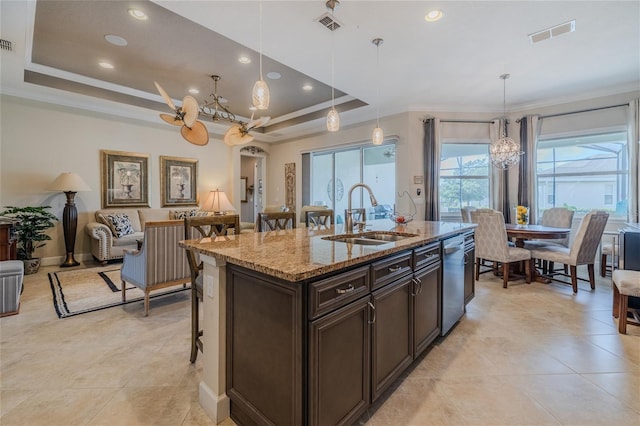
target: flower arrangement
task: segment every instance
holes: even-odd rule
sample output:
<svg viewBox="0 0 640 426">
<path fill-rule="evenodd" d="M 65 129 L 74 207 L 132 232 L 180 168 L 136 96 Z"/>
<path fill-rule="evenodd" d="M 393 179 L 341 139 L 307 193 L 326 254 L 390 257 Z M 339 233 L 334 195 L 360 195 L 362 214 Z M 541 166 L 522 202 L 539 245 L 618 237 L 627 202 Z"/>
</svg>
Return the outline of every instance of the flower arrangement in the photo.
<svg viewBox="0 0 640 426">
<path fill-rule="evenodd" d="M 515 209 L 516 213 L 516 223 L 519 225 L 528 225 L 529 221 L 529 210 L 527 207 L 518 205 Z"/>
</svg>

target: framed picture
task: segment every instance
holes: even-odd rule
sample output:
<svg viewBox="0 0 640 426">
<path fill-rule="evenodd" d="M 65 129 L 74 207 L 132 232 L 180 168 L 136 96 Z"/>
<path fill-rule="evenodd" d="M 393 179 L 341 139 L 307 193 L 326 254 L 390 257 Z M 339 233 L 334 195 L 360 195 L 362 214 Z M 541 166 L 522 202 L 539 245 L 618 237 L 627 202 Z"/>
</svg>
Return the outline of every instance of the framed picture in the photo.
<svg viewBox="0 0 640 426">
<path fill-rule="evenodd" d="M 148 165 L 149 155 L 145 154 L 117 151 L 113 151 L 101 150 L 101 178 L 102 208 L 121 207 L 149 207 L 148 184 Z"/>
<path fill-rule="evenodd" d="M 160 171 L 161 207 L 174 206 L 193 206 L 197 205 L 197 165 L 198 161 L 194 159 L 164 156 L 160 156 Z"/>
<path fill-rule="evenodd" d="M 243 202 L 247 202 L 247 177 L 242 176 L 240 179 L 240 201 Z"/>
</svg>

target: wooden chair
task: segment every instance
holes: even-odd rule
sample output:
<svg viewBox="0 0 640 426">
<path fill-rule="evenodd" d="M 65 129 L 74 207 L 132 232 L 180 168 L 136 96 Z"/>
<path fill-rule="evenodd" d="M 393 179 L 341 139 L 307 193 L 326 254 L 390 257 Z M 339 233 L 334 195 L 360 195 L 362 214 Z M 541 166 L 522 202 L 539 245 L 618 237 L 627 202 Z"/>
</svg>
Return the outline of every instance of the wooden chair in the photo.
<svg viewBox="0 0 640 426">
<path fill-rule="evenodd" d="M 629 309 L 629 296 L 640 297 L 640 271 L 628 270 L 616 270 L 612 272 L 613 292 L 613 316 L 618 318 L 618 331 L 622 334 L 626 334 L 626 327 L 627 323 L 640 326 L 640 319 L 638 315 L 638 311 L 634 309 Z M 627 316 L 630 311 L 633 316 L 633 320 L 629 320 Z"/>
<path fill-rule="evenodd" d="M 195 363 L 199 350 L 203 353 L 203 344 L 202 340 L 203 332 L 199 324 L 199 305 L 203 298 L 203 279 L 202 275 L 203 267 L 203 263 L 199 258 L 198 254 L 195 250 L 187 249 L 185 251 L 191 275 L 192 322 L 191 331 L 191 352 L 190 359 L 191 363 Z M 221 216 L 189 217 L 184 218 L 184 231 L 189 239 L 194 239 L 211 238 L 217 236 L 226 236 L 231 229 L 236 234 L 240 234 L 240 228 L 239 215 L 225 215 Z"/>
<path fill-rule="evenodd" d="M 531 283 L 531 256 L 530 251 L 522 248 L 509 246 L 504 220 L 502 213 L 490 210 L 476 210 L 471 212 L 471 216 L 472 222 L 478 225 L 475 231 L 475 237 L 476 247 L 475 252 L 476 258 L 475 279 L 479 280 L 481 261 L 486 260 L 502 263 L 503 267 L 503 288 L 507 288 L 508 284 L 511 263 L 525 261 L 525 266 L 526 282 Z"/>
<path fill-rule="evenodd" d="M 123 262 L 121 270 L 121 279 L 122 301 L 126 303 L 125 283 L 130 283 L 144 291 L 144 315 L 148 317 L 150 292 L 157 289 L 181 284 L 185 285 L 190 279 L 189 265 L 183 253 L 184 249 L 178 246 L 178 242 L 185 239 L 184 226 L 178 221 L 170 221 L 146 222 L 144 233 L 144 242 L 140 250 L 129 250 L 124 252 Z"/>
<path fill-rule="evenodd" d="M 273 213 L 259 213 L 257 221 L 257 232 L 281 230 L 287 229 L 296 228 L 295 216 L 295 212 L 275 212 Z"/>
<path fill-rule="evenodd" d="M 334 214 L 332 209 L 322 209 L 324 210 L 310 211 L 306 212 L 305 222 L 307 227 L 313 226 L 317 228 L 327 228 L 334 224 Z"/>
<path fill-rule="evenodd" d="M 328 210 L 328 206 L 319 205 L 321 206 L 309 205 L 303 205 L 299 213 L 299 223 L 306 223 L 306 214 L 307 212 L 316 211 L 324 211 Z"/>
<path fill-rule="evenodd" d="M 609 214 L 601 211 L 592 211 L 583 217 L 573 242 L 570 248 L 558 245 L 554 246 L 548 246 L 531 249 L 531 257 L 545 261 L 562 263 L 570 266 L 570 275 L 573 292 L 577 294 L 577 279 L 587 281 L 577 277 L 577 265 L 587 265 L 591 289 L 595 289 L 594 264 L 596 254 Z M 553 274 L 560 274 L 557 271 Z"/>
</svg>

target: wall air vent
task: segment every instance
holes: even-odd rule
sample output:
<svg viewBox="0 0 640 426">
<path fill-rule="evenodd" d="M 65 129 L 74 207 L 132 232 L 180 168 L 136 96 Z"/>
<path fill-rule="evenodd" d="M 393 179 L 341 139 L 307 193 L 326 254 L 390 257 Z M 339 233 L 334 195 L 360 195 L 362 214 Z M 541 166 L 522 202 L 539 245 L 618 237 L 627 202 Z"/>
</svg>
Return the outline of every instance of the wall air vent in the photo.
<svg viewBox="0 0 640 426">
<path fill-rule="evenodd" d="M 3 50 L 12 51 L 12 42 L 4 39 L 0 39 L 0 49 Z"/>
<path fill-rule="evenodd" d="M 340 23 L 332 17 L 330 13 L 326 13 L 316 19 L 321 25 L 331 31 L 334 31 L 338 29 L 343 25 Z"/>
<path fill-rule="evenodd" d="M 575 31 L 576 23 L 575 19 L 567 22 L 530 34 L 529 33 L 529 37 L 531 44 L 537 43 L 541 41 L 557 37 L 563 34 L 566 34 Z"/>
</svg>

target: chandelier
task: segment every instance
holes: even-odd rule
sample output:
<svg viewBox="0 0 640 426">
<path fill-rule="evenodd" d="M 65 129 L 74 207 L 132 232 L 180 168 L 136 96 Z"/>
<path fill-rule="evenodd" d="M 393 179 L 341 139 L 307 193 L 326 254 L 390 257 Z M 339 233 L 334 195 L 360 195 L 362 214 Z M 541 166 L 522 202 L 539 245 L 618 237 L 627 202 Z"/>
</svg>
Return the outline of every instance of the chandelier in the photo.
<svg viewBox="0 0 640 426">
<path fill-rule="evenodd" d="M 501 137 L 490 145 L 490 156 L 492 164 L 497 168 L 505 170 L 519 163 L 520 157 L 525 153 L 520 150 L 520 146 L 511 138 L 507 137 L 506 132 L 507 119 L 506 118 L 506 80 L 511 76 L 508 74 L 504 74 L 499 77 L 503 80 L 503 113 L 505 122 L 501 127 Z"/>
</svg>

